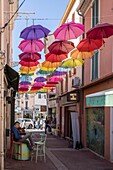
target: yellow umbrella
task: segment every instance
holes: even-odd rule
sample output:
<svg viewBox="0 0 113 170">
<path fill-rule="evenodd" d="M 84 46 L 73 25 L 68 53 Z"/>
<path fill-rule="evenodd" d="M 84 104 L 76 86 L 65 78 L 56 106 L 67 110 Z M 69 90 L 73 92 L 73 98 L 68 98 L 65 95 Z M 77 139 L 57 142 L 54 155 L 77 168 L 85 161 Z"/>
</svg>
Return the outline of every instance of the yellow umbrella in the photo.
<svg viewBox="0 0 113 170">
<path fill-rule="evenodd" d="M 54 71 L 56 68 L 49 68 L 40 66 L 40 69 L 45 71 L 50 72 Z"/>
<path fill-rule="evenodd" d="M 43 93 L 47 93 L 47 89 L 43 88 L 37 92 Z"/>
<path fill-rule="evenodd" d="M 83 64 L 85 62 L 81 59 L 74 59 L 70 57 L 71 58 L 66 59 L 68 60 L 63 61 L 62 66 L 65 66 L 71 68 L 79 66 Z"/>
<path fill-rule="evenodd" d="M 57 67 L 62 65 L 62 62 L 53 62 L 45 61 L 42 63 L 42 67 L 51 68 L 57 68 Z"/>
<path fill-rule="evenodd" d="M 80 51 L 76 49 L 74 50 L 70 53 L 70 56 L 75 59 L 83 59 L 90 58 L 94 55 L 94 51 L 88 52 L 80 52 Z"/>
</svg>

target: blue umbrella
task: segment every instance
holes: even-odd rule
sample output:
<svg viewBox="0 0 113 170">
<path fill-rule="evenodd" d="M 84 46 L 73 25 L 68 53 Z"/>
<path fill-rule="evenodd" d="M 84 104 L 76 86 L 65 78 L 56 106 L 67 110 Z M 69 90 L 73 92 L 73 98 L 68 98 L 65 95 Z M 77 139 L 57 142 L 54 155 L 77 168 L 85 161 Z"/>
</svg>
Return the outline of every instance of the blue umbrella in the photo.
<svg viewBox="0 0 113 170">
<path fill-rule="evenodd" d="M 23 81 L 31 81 L 33 79 L 28 75 L 24 75 L 20 77 L 20 80 Z"/>
</svg>

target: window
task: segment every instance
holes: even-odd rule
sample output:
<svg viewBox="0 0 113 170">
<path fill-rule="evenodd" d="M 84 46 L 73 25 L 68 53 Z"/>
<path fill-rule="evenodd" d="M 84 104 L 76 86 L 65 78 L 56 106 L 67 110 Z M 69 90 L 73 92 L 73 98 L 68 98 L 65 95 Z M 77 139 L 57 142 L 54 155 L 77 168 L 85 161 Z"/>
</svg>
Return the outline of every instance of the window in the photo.
<svg viewBox="0 0 113 170">
<path fill-rule="evenodd" d="M 38 98 L 42 99 L 41 98 L 41 94 L 38 94 Z"/>
<path fill-rule="evenodd" d="M 44 95 L 44 99 L 46 99 L 46 95 Z"/>
<path fill-rule="evenodd" d="M 25 104 L 25 109 L 28 109 L 28 101 L 26 101 Z"/>
<path fill-rule="evenodd" d="M 94 2 L 92 8 L 92 27 L 94 27 L 98 22 L 99 7 L 99 0 L 94 0 Z M 97 50 L 92 58 L 92 80 L 98 79 L 98 52 Z"/>
<path fill-rule="evenodd" d="M 20 107 L 20 101 L 17 101 L 17 107 Z"/>
<path fill-rule="evenodd" d="M 28 93 L 25 93 L 25 99 L 28 99 Z"/>
</svg>

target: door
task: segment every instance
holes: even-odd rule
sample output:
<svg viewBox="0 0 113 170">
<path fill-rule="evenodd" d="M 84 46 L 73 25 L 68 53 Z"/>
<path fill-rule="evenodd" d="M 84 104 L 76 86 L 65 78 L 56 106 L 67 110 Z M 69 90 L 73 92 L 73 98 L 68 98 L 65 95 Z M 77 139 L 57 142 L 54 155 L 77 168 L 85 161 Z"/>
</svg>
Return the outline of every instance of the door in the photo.
<svg viewBox="0 0 113 170">
<path fill-rule="evenodd" d="M 70 112 L 71 114 L 72 130 L 73 138 L 73 148 L 76 148 L 76 143 L 79 142 L 80 142 L 80 137 L 79 126 L 78 113 L 79 112 Z"/>
<path fill-rule="evenodd" d="M 112 162 L 113 160 L 113 107 L 111 107 L 110 114 L 110 158 Z"/>
</svg>

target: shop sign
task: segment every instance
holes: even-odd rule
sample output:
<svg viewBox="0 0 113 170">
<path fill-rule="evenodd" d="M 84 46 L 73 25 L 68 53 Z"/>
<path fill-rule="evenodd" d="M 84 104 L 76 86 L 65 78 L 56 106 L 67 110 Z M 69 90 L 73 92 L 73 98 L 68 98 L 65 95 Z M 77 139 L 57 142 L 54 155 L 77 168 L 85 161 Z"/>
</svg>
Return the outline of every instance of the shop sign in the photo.
<svg viewBox="0 0 113 170">
<path fill-rule="evenodd" d="M 67 94 L 67 101 L 72 101 L 79 102 L 79 92 L 78 91 L 76 92 Z"/>
</svg>

